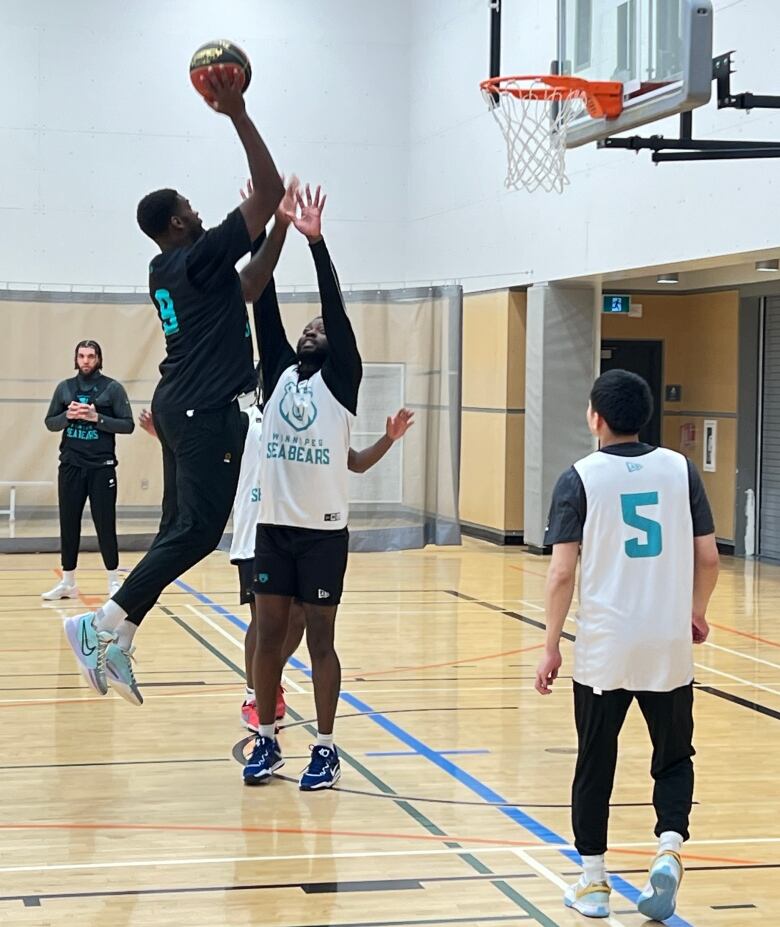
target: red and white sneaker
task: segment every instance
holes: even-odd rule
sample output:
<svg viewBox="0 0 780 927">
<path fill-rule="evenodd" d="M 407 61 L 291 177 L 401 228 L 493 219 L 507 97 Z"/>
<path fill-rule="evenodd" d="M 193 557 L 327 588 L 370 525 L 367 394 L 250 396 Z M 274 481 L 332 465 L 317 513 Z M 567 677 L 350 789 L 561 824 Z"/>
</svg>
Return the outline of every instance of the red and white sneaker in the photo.
<svg viewBox="0 0 780 927">
<path fill-rule="evenodd" d="M 259 729 L 259 719 L 255 701 L 244 701 L 241 708 L 241 720 L 243 725 L 251 732 L 257 734 Z"/>
<path fill-rule="evenodd" d="M 285 698 L 284 696 L 285 692 L 284 688 L 280 684 L 277 695 L 275 719 L 277 723 L 282 722 L 285 716 L 287 708 Z"/>
</svg>

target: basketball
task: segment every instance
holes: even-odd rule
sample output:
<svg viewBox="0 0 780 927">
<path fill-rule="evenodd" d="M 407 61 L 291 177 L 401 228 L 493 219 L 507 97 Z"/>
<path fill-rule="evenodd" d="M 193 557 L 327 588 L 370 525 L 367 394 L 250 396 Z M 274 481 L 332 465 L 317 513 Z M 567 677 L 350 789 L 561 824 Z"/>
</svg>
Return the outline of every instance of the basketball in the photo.
<svg viewBox="0 0 780 927">
<path fill-rule="evenodd" d="M 199 47 L 193 55 L 189 67 L 191 81 L 197 92 L 208 99 L 209 93 L 208 73 L 210 68 L 218 68 L 228 73 L 239 75 L 242 82 L 242 92 L 246 92 L 251 80 L 251 66 L 248 58 L 244 51 L 228 40 L 212 40 Z"/>
</svg>

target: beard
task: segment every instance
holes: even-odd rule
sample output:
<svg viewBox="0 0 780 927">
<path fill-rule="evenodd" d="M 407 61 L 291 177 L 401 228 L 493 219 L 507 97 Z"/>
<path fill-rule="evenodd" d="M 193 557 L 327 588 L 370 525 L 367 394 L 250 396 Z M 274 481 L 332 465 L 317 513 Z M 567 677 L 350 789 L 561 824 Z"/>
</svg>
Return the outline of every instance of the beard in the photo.
<svg viewBox="0 0 780 927">
<path fill-rule="evenodd" d="M 318 368 L 322 366 L 328 355 L 328 349 L 324 346 L 318 346 L 302 351 L 301 349 L 303 342 L 299 342 L 296 354 L 299 363 L 309 367 Z"/>
</svg>

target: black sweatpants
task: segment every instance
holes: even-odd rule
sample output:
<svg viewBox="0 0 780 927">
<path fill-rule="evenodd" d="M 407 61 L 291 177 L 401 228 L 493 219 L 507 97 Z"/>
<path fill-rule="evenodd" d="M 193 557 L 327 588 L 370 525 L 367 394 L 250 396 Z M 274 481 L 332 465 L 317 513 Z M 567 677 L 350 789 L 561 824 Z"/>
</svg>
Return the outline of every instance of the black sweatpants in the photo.
<svg viewBox="0 0 780 927">
<path fill-rule="evenodd" d="M 222 409 L 205 412 L 173 412 L 153 413 L 154 424 L 162 446 L 164 487 L 162 519 L 158 533 L 146 555 L 131 572 L 113 599 L 128 614 L 128 619 L 138 626 L 156 602 L 163 589 L 215 549 L 220 541 L 234 502 L 244 444 L 240 410 L 237 401 Z"/>
<path fill-rule="evenodd" d="M 653 802 L 657 818 L 655 835 L 674 830 L 687 840 L 689 817 L 692 804 L 694 779 L 692 758 L 695 754 L 692 744 L 693 732 L 693 686 L 689 685 L 667 692 L 613 690 L 597 695 L 594 690 L 574 681 L 575 718 L 579 749 L 572 791 L 572 819 L 576 848 L 581 855 L 599 855 L 606 852 L 609 807 L 617 761 L 618 737 L 631 703 L 635 697 L 645 719 L 653 747 L 651 774 L 655 782 Z"/>
<path fill-rule="evenodd" d="M 80 544 L 82 516 L 86 500 L 90 501 L 91 516 L 95 526 L 99 547 L 106 569 L 112 571 L 118 568 L 118 548 L 116 530 L 116 503 L 117 491 L 116 468 L 107 466 L 91 469 L 60 462 L 58 477 L 58 490 L 62 567 L 64 571 L 76 570 Z"/>
</svg>

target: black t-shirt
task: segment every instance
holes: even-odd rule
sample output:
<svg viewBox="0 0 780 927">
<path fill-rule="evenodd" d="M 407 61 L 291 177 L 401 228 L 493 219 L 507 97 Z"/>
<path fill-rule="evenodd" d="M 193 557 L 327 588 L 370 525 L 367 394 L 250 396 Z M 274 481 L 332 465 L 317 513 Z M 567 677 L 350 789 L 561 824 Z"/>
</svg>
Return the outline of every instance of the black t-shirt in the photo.
<svg viewBox="0 0 780 927">
<path fill-rule="evenodd" d="M 213 410 L 227 405 L 237 394 L 253 389 L 256 381 L 248 316 L 239 276 L 235 268 L 236 262 L 250 250 L 251 242 L 241 211 L 236 209 L 218 226 L 207 231 L 191 246 L 163 252 L 151 261 L 149 279 L 150 293 L 162 324 L 166 340 L 166 356 L 160 366 L 161 377 L 152 401 L 153 411 Z"/>
<path fill-rule="evenodd" d="M 587 511 L 587 502 L 585 489 L 579 474 L 573 466 L 560 477 L 554 489 L 544 544 L 550 546 L 560 543 L 581 542 Z M 703 536 L 715 533 L 714 522 L 709 502 L 699 473 L 694 464 L 688 459 L 689 494 L 694 536 Z M 602 448 L 599 452 L 628 457 L 638 457 L 650 453 L 655 448 L 643 443 L 625 443 Z"/>
</svg>

